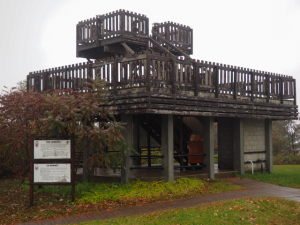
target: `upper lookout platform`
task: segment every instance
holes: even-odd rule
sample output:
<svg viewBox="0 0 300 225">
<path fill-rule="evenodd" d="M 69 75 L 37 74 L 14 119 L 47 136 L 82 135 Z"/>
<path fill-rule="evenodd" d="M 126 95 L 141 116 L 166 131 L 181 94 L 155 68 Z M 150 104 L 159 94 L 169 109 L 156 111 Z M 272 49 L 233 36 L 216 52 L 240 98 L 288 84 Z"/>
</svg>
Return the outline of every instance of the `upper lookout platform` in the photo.
<svg viewBox="0 0 300 225">
<path fill-rule="evenodd" d="M 76 39 L 77 57 L 88 58 L 87 62 L 32 72 L 27 77 L 27 89 L 41 92 L 46 90 L 65 89 L 70 88 L 77 91 L 87 91 L 88 76 L 93 79 L 99 77 L 106 80 L 109 91 L 108 96 L 108 101 L 104 107 L 112 108 L 116 114 L 166 114 L 199 116 L 256 118 L 277 120 L 284 119 L 298 119 L 298 107 L 296 103 L 296 80 L 290 76 L 252 69 L 193 59 L 189 56 L 193 53 L 193 29 L 187 26 L 172 22 L 154 23 L 151 30 L 152 35 L 149 35 L 149 20 L 145 15 L 122 10 L 119 10 L 79 22 L 76 27 Z"/>
<path fill-rule="evenodd" d="M 107 57 L 112 57 L 116 55 L 124 55 L 128 53 L 140 52 L 144 50 L 153 49 L 153 51 L 161 51 L 179 56 L 189 55 L 193 53 L 193 30 L 189 27 L 181 24 L 170 22 L 170 21 L 162 23 L 154 23 L 152 29 L 152 38 L 149 34 L 149 20 L 145 15 L 122 10 L 118 10 L 104 15 L 98 15 L 95 17 L 79 22 L 76 27 L 76 39 L 77 57 L 82 57 L 92 59 L 99 59 Z"/>
</svg>

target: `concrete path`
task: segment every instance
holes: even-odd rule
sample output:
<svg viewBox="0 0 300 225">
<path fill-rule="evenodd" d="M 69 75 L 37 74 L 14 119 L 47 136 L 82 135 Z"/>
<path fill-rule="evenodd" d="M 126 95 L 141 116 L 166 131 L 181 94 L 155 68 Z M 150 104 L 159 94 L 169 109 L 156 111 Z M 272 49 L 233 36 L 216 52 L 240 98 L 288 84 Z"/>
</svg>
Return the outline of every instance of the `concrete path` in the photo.
<svg viewBox="0 0 300 225">
<path fill-rule="evenodd" d="M 218 201 L 249 197 L 255 197 L 274 196 L 296 201 L 300 203 L 300 189 L 289 188 L 256 181 L 247 179 L 233 178 L 235 179 L 223 179 L 232 184 L 240 186 L 247 188 L 247 190 L 241 191 L 235 191 L 216 194 L 211 195 L 207 196 L 191 197 L 177 200 L 130 207 L 126 207 L 110 210 L 103 210 L 87 214 L 74 216 L 70 216 L 58 219 L 47 221 L 43 221 L 36 223 L 22 223 L 25 225 L 40 225 L 71 224 L 90 221 L 99 220 L 143 214 L 161 210 L 198 206 L 199 205 Z"/>
</svg>

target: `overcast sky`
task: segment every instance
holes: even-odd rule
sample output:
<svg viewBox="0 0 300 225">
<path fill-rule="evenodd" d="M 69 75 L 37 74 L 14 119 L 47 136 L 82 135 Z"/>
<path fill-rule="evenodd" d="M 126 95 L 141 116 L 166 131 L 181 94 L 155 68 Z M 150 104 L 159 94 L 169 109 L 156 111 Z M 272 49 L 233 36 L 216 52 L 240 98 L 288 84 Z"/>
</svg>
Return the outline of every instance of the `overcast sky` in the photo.
<svg viewBox="0 0 300 225">
<path fill-rule="evenodd" d="M 229 0 L 167 1 L 163 0 L 141 1 L 125 0 L 118 1 L 86 0 L 0 0 L 0 17 L 1 21 L 0 36 L 0 86 L 13 87 L 17 82 L 25 79 L 29 72 L 87 61 L 82 58 L 76 59 L 75 31 L 76 25 L 79 21 L 119 9 L 123 9 L 143 14 L 149 17 L 149 23 L 171 21 L 190 26 L 194 32 L 194 54 L 191 58 L 227 64 L 293 76 L 297 81 L 298 97 L 300 92 L 300 0 Z"/>
</svg>

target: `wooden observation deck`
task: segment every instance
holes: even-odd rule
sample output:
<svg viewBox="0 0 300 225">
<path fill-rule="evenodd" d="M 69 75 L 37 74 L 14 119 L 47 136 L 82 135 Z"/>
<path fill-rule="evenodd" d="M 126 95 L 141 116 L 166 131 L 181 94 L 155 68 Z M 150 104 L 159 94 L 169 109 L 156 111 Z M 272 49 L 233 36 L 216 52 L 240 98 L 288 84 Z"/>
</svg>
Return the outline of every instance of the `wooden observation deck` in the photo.
<svg viewBox="0 0 300 225">
<path fill-rule="evenodd" d="M 89 77 L 93 79 L 99 77 L 108 81 L 108 103 L 104 107 L 113 107 L 116 114 L 164 114 L 200 116 L 254 118 L 269 119 L 297 119 L 298 113 L 298 107 L 296 103 L 296 81 L 294 77 L 246 68 L 192 59 L 189 55 L 193 53 L 193 31 L 190 27 L 171 22 L 153 24 L 151 37 L 149 33 L 149 19 L 144 15 L 121 10 L 104 15 L 99 15 L 91 19 L 79 22 L 77 26 L 77 56 L 88 58 L 88 62 L 53 68 L 29 73 L 27 77 L 28 90 L 41 91 L 70 88 L 80 91 L 87 89 L 86 82 Z"/>
<path fill-rule="evenodd" d="M 256 168 L 262 168 L 262 161 L 266 162 L 266 167 L 269 172 L 273 172 L 272 147 L 272 120 L 298 119 L 298 107 L 296 103 L 296 81 L 294 77 L 246 68 L 193 59 L 189 56 L 193 53 L 193 28 L 173 22 L 154 23 L 149 35 L 149 19 L 144 15 L 122 10 L 118 10 L 111 13 L 100 15 L 78 23 L 76 38 L 77 57 L 87 58 L 87 62 L 32 72 L 27 77 L 27 90 L 40 91 L 69 89 L 82 92 L 88 91 L 87 82 L 91 79 L 99 78 L 107 80 L 108 94 L 104 107 L 110 108 L 117 115 L 116 119 L 125 122 L 124 138 L 127 144 L 139 152 L 141 156 L 131 155 L 129 150 L 123 158 L 124 166 L 129 169 L 121 169 L 121 181 L 126 184 L 134 175 L 131 170 L 154 169 L 159 179 L 163 178 L 171 183 L 174 179 L 174 169 L 179 169 L 182 174 L 187 170 L 200 169 L 210 178 L 214 179 L 214 121 L 218 124 L 218 168 L 243 173 L 251 168 L 247 166 L 250 161 L 256 163 Z M 160 167 L 151 166 L 151 159 L 162 158 Z M 160 148 L 161 155 L 151 155 L 152 148 Z M 83 180 L 87 180 L 87 171 L 83 168 Z M 142 159 L 147 159 L 148 167 L 142 166 Z M 174 165 L 174 158 L 180 166 Z M 196 142 L 192 137 L 200 137 Z M 148 155 L 141 155 L 146 150 Z M 85 157 L 88 158 L 88 154 L 85 150 Z M 201 160 L 195 160 L 200 156 Z"/>
</svg>

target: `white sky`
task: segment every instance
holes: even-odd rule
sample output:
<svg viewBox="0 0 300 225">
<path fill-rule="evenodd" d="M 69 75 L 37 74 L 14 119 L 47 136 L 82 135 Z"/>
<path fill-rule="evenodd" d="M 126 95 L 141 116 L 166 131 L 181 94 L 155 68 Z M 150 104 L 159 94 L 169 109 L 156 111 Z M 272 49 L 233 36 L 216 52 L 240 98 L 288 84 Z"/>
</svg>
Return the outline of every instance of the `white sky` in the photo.
<svg viewBox="0 0 300 225">
<path fill-rule="evenodd" d="M 194 31 L 194 54 L 191 58 L 227 64 L 293 76 L 297 81 L 298 97 L 300 93 L 300 0 L 207 0 L 181 1 L 175 0 L 171 1 L 161 0 L 144 1 L 124 0 L 117 1 L 111 0 L 107 1 L 99 0 L 0 0 L 0 18 L 2 22 L 0 30 L 0 86 L 14 87 L 18 81 L 25 79 L 29 72 L 87 61 L 82 58 L 76 59 L 75 31 L 76 25 L 80 20 L 88 19 L 98 15 L 122 9 L 144 14 L 149 18 L 150 25 L 155 22 L 171 21 L 190 26 Z"/>
</svg>

